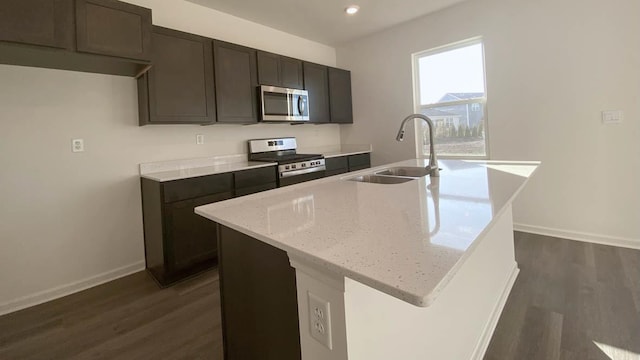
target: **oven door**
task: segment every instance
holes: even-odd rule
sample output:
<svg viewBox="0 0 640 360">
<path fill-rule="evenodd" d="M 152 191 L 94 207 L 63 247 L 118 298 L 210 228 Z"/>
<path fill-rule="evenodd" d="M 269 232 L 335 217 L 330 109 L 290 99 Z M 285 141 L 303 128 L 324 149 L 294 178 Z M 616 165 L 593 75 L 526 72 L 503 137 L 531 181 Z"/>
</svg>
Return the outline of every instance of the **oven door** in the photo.
<svg viewBox="0 0 640 360">
<path fill-rule="evenodd" d="M 290 89 L 263 85 L 259 87 L 260 91 L 261 107 L 261 121 L 279 121 L 290 122 L 309 121 L 308 98 L 308 92 L 305 90 Z"/>
<path fill-rule="evenodd" d="M 319 179 L 325 177 L 325 172 L 324 170 L 318 171 L 302 174 L 287 177 L 283 177 L 279 178 L 279 184 L 278 182 L 279 187 L 287 186 L 312 180 Z"/>
</svg>

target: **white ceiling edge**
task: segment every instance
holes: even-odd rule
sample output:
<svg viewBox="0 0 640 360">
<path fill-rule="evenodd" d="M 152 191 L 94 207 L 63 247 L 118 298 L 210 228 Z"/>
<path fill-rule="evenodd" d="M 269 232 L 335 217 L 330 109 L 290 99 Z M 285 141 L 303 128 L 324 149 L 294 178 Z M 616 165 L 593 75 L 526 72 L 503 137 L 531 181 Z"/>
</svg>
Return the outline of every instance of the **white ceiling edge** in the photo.
<svg viewBox="0 0 640 360">
<path fill-rule="evenodd" d="M 435 12 L 468 0 L 399 0 L 392 2 L 388 0 L 310 0 L 306 1 L 294 0 L 185 0 L 190 2 L 210 8 L 294 35 L 326 45 L 336 47 L 358 39 Z M 343 11 L 347 6 L 353 4 L 360 6 L 360 10 L 357 14 L 350 16 Z"/>
</svg>

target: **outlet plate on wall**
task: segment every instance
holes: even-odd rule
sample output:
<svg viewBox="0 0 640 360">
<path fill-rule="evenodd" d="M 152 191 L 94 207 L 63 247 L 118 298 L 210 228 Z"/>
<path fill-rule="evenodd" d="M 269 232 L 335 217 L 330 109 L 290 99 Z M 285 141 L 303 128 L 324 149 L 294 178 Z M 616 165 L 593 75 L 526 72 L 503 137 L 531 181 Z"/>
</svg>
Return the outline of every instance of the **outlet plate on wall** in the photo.
<svg viewBox="0 0 640 360">
<path fill-rule="evenodd" d="M 332 350 L 330 303 L 327 301 L 308 291 L 309 317 L 310 333 L 313 338 L 331 350 Z"/>
<path fill-rule="evenodd" d="M 82 139 L 72 139 L 72 152 L 84 152 L 84 140 Z"/>
<path fill-rule="evenodd" d="M 602 111 L 602 123 L 606 125 L 609 124 L 619 124 L 622 122 L 623 118 L 623 111 L 621 110 L 610 110 L 606 111 Z"/>
</svg>

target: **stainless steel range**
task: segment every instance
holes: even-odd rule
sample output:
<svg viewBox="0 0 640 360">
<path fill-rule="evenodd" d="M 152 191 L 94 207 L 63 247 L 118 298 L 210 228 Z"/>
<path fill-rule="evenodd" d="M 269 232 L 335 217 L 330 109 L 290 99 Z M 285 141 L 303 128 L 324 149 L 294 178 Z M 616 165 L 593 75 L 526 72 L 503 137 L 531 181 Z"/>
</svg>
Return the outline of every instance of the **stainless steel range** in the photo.
<svg viewBox="0 0 640 360">
<path fill-rule="evenodd" d="M 262 139 L 249 140 L 249 160 L 253 161 L 278 162 L 278 182 L 279 186 L 284 186 L 311 180 L 321 178 L 325 176 L 325 162 L 324 157 L 320 154 L 299 154 L 296 152 L 297 148 L 297 143 L 295 137 L 288 137 L 284 138 Z"/>
</svg>

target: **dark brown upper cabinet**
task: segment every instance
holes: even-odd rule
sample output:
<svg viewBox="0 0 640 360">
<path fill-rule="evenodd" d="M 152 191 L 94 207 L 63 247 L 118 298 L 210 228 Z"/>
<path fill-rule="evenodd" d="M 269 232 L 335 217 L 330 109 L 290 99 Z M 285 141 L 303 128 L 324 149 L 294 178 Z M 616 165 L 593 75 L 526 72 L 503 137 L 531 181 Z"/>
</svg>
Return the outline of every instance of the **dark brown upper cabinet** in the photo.
<svg viewBox="0 0 640 360">
<path fill-rule="evenodd" d="M 238 45 L 214 40 L 213 45 L 215 76 L 217 119 L 221 123 L 231 123 L 248 124 L 257 122 L 257 96 L 258 90 L 256 50 Z"/>
<path fill-rule="evenodd" d="M 304 88 L 308 91 L 309 97 L 309 122 L 316 123 L 330 123 L 330 117 L 329 95 L 328 74 L 328 69 L 326 66 L 305 62 L 303 63 L 304 77 Z"/>
<path fill-rule="evenodd" d="M 81 52 L 142 60 L 149 60 L 151 53 L 151 34 L 152 30 L 151 19 L 151 10 L 141 7 L 115 0 L 76 0 L 76 16 L 77 50 Z"/>
<path fill-rule="evenodd" d="M 258 50 L 257 55 L 259 84 L 264 85 L 268 85 L 299 89 L 303 89 L 303 72 L 302 61 Z"/>
<path fill-rule="evenodd" d="M 149 68 L 151 20 L 151 10 L 114 0 L 1 0 L 0 5 L 0 63 L 5 64 L 48 68 L 128 76 L 138 76 Z"/>
<path fill-rule="evenodd" d="M 0 41 L 4 41 L 72 50 L 74 46 L 74 17 L 73 0 L 2 0 L 0 7 Z"/>
<path fill-rule="evenodd" d="M 329 86 L 329 99 L 331 122 L 334 123 L 353 123 L 352 103 L 351 82 L 351 78 L 350 71 L 334 68 L 328 68 L 328 74 L 329 78 L 328 82 Z"/>
<path fill-rule="evenodd" d="M 203 124 L 214 123 L 216 119 L 212 44 L 211 39 L 161 27 L 153 26 L 151 58 L 153 66 L 144 76 L 138 79 L 140 125 L 153 124 Z"/>
</svg>

